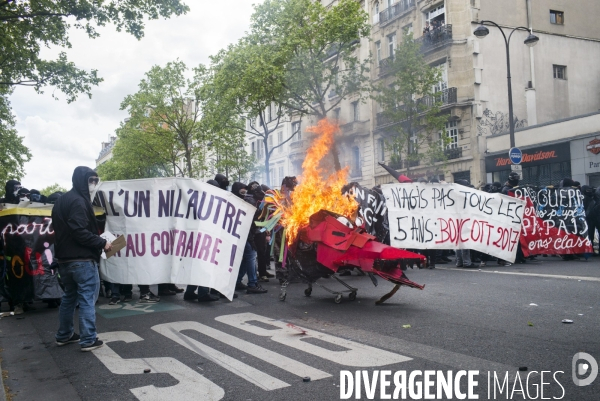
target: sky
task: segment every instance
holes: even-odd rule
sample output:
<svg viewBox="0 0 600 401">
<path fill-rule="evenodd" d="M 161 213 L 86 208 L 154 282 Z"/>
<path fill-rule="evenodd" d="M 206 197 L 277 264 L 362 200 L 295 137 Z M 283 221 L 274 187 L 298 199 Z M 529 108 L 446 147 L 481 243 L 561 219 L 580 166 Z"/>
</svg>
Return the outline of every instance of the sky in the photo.
<svg viewBox="0 0 600 401">
<path fill-rule="evenodd" d="M 185 15 L 165 20 L 147 21 L 145 29 L 145 36 L 139 41 L 126 32 L 117 32 L 111 24 L 99 30 L 101 36 L 96 39 L 90 39 L 77 29 L 70 32 L 72 48 L 66 50 L 69 58 L 80 68 L 87 70 L 96 69 L 104 81 L 92 90 L 92 98 L 83 95 L 69 105 L 60 91 L 55 93 L 59 100 L 52 98 L 52 88 L 46 88 L 44 94 L 39 95 L 31 88 L 18 87 L 10 98 L 13 110 L 17 117 L 17 130 L 32 154 L 32 160 L 25 165 L 25 176 L 21 181 L 24 187 L 39 190 L 56 182 L 67 189 L 71 188 L 71 175 L 76 166 L 84 165 L 95 168 L 102 142 L 106 142 L 127 115 L 126 111 L 118 110 L 125 96 L 136 92 L 140 81 L 153 65 L 164 65 L 179 58 L 190 68 L 199 64 L 208 64 L 210 56 L 241 38 L 248 29 L 252 6 L 257 0 L 231 0 L 226 2 L 203 0 L 184 0 L 191 10 Z M 59 49 L 48 49 L 41 54 L 45 57 L 52 59 Z"/>
</svg>

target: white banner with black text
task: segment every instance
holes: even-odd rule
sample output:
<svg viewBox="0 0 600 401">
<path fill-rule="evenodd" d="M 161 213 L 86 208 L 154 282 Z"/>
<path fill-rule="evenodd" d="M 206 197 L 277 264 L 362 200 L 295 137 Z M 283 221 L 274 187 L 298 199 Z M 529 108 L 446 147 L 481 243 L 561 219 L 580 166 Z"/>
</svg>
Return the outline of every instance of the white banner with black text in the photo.
<svg viewBox="0 0 600 401">
<path fill-rule="evenodd" d="M 407 183 L 382 185 L 388 211 L 391 245 L 395 247 L 407 249 L 467 249 L 476 250 L 511 262 L 515 259 L 523 218 L 525 202 L 519 199 L 499 194 L 492 194 L 456 184 Z"/>
<path fill-rule="evenodd" d="M 104 182 L 99 187 L 97 196 L 107 215 L 106 230 L 116 235 L 125 235 L 127 246 L 112 257 L 101 262 L 101 276 L 109 282 L 124 284 L 150 284 L 171 283 L 197 285 L 213 288 L 232 299 L 244 248 L 256 209 L 231 193 L 211 185 L 189 178 L 157 178 L 150 179 Z"/>
</svg>

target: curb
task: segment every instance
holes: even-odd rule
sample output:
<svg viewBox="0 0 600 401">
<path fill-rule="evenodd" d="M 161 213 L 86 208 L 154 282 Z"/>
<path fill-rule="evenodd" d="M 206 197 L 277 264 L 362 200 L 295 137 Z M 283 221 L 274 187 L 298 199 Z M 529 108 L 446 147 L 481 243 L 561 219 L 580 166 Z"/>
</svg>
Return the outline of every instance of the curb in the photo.
<svg viewBox="0 0 600 401">
<path fill-rule="evenodd" d="M 2 374 L 2 367 L 0 362 L 0 401 L 6 401 L 7 397 L 6 396 L 4 384 Z"/>
</svg>

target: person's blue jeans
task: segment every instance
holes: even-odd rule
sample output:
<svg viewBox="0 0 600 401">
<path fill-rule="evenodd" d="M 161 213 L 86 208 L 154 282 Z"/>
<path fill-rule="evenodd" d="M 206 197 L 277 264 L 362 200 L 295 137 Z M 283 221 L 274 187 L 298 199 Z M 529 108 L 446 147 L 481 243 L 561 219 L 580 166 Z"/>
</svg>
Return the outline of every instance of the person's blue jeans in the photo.
<svg viewBox="0 0 600 401">
<path fill-rule="evenodd" d="M 96 327 L 95 304 L 98 297 L 100 286 L 100 282 L 97 263 L 93 261 L 78 261 L 76 262 L 59 263 L 59 273 L 64 286 L 64 293 L 59 311 L 59 320 L 60 324 L 59 329 L 55 337 L 57 341 L 66 341 L 71 338 L 74 332 L 74 314 L 77 304 L 79 304 L 79 321 L 80 345 L 85 346 L 92 345 L 97 339 Z"/>
<path fill-rule="evenodd" d="M 247 242 L 245 246 L 242 260 L 239 271 L 237 282 L 238 284 L 242 282 L 243 277 L 247 274 L 248 278 L 248 287 L 255 287 L 258 281 L 256 269 L 256 259 L 257 255 L 256 252 L 248 242 Z"/>
</svg>

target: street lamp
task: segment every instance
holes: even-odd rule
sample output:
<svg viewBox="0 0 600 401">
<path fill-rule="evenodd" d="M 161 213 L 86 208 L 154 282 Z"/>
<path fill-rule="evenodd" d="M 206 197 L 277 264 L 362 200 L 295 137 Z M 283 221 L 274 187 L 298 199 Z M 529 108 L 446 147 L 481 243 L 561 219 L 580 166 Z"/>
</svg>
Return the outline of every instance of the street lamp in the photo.
<svg viewBox="0 0 600 401">
<path fill-rule="evenodd" d="M 513 29 L 508 37 L 505 34 L 502 28 L 497 24 L 494 21 L 481 21 L 481 25 L 475 29 L 474 34 L 477 37 L 481 39 L 485 38 L 489 34 L 489 30 L 484 24 L 490 24 L 497 27 L 500 31 L 504 39 L 506 48 L 507 70 L 508 93 L 509 109 L 510 140 L 510 146 L 511 148 L 515 147 L 514 127 L 513 116 L 512 89 L 511 81 L 510 62 L 509 47 L 512 34 L 517 30 L 523 30 L 530 33 L 523 43 L 532 48 L 538 43 L 539 38 L 532 33 L 530 29 L 523 27 L 517 27 Z"/>
</svg>

